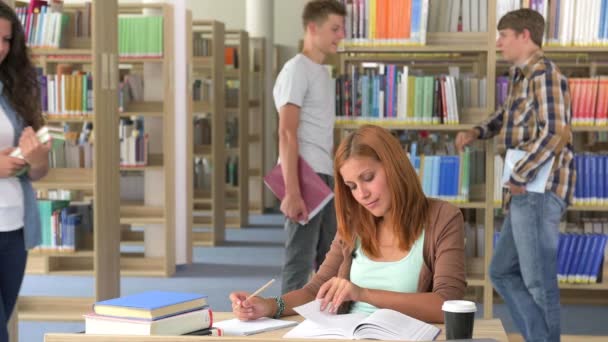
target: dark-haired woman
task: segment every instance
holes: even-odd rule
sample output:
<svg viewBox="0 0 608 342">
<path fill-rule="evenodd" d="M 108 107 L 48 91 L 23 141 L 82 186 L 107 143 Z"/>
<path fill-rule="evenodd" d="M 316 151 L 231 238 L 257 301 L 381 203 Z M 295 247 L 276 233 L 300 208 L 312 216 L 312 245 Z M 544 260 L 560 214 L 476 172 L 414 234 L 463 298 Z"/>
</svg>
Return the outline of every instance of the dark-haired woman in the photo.
<svg viewBox="0 0 608 342">
<path fill-rule="evenodd" d="M 0 342 L 9 341 L 7 323 L 14 309 L 24 274 L 28 249 L 39 244 L 41 235 L 39 218 L 35 195 L 31 183 L 46 175 L 48 171 L 48 160 L 49 144 L 41 144 L 34 133 L 43 125 L 43 118 L 41 114 L 39 90 L 36 72 L 28 55 L 22 26 L 12 8 L 0 0 Z M 23 158 L 10 157 L 10 154 L 17 147 L 21 148 Z M 25 167 L 29 168 L 27 172 L 16 177 L 17 172 Z"/>
</svg>

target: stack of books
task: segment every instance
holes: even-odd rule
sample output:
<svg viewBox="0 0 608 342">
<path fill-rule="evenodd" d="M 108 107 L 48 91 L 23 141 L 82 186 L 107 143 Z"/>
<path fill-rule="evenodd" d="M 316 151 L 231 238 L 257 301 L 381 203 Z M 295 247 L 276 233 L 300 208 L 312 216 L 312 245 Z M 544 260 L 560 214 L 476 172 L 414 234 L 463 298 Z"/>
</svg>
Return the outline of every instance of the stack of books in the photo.
<svg viewBox="0 0 608 342">
<path fill-rule="evenodd" d="M 151 291 L 98 302 L 93 306 L 94 313 L 85 314 L 85 334 L 115 335 L 180 335 L 189 334 L 222 336 L 221 329 L 212 328 L 213 319 L 212 312 L 207 303 L 207 296 L 198 294 L 161 291 Z"/>
</svg>

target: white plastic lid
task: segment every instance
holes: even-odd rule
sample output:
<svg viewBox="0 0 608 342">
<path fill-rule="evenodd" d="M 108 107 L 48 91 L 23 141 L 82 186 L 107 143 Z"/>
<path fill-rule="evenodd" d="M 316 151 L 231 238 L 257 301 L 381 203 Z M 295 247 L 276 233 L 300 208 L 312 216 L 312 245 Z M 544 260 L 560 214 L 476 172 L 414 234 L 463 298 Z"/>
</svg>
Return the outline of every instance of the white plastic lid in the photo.
<svg viewBox="0 0 608 342">
<path fill-rule="evenodd" d="M 442 310 L 447 312 L 464 313 L 476 312 L 476 305 L 474 302 L 463 300 L 450 300 L 444 302 L 442 306 Z"/>
</svg>

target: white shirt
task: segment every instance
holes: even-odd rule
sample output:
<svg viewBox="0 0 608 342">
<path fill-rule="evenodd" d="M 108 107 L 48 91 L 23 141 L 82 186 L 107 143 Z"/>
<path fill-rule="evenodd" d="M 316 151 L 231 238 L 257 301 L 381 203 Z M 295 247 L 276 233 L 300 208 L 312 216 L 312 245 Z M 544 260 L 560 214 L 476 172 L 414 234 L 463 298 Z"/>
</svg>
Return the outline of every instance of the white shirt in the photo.
<svg viewBox="0 0 608 342">
<path fill-rule="evenodd" d="M 285 104 L 292 104 L 300 107 L 300 115 L 297 135 L 299 147 L 299 155 L 308 162 L 315 172 L 329 175 L 333 175 L 332 151 L 333 147 L 333 133 L 335 121 L 335 84 L 332 80 L 326 67 L 313 61 L 302 54 L 298 54 L 287 62 L 282 69 L 276 80 L 273 91 L 274 101 L 278 112 Z"/>
<path fill-rule="evenodd" d="M 0 232 L 4 232 L 16 230 L 24 226 L 24 197 L 20 182 L 17 177 L 10 177 L 8 178 L 0 178 Z M 4 110 L 0 106 L 0 151 L 13 146 L 14 133 L 14 129 Z"/>
</svg>

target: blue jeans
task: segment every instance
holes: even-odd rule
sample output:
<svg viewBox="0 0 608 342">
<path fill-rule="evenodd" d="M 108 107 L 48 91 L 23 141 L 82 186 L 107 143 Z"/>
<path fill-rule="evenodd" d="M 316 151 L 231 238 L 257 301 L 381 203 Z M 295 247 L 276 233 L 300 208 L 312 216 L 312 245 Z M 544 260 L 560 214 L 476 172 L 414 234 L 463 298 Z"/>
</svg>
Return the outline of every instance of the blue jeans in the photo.
<svg viewBox="0 0 608 342">
<path fill-rule="evenodd" d="M 549 191 L 545 193 L 526 193 L 512 197 L 508 214 L 505 219 L 500 236 L 496 244 L 490 268 L 490 277 L 495 288 L 505 301 L 516 324 L 526 341 L 560 341 L 560 312 L 559 291 L 557 279 L 557 253 L 560 219 L 566 208 L 565 202 L 553 193 Z"/>
<path fill-rule="evenodd" d="M 24 274 L 27 257 L 27 252 L 25 248 L 23 233 L 23 229 L 6 232 L 0 232 L 0 342 L 9 342 L 9 337 L 7 327 L 8 321 L 14 309 Z"/>
<path fill-rule="evenodd" d="M 333 199 L 326 204 L 324 208 L 307 223 L 303 226 L 286 218 L 284 226 L 287 232 L 287 237 L 285 245 L 285 259 L 282 271 L 282 294 L 295 290 L 300 289 L 306 284 L 313 269 L 317 270 L 324 260 L 326 254 L 329 250 L 335 236 L 337 227 L 334 201 Z M 334 183 L 333 176 L 317 173 L 332 190 Z"/>
</svg>

